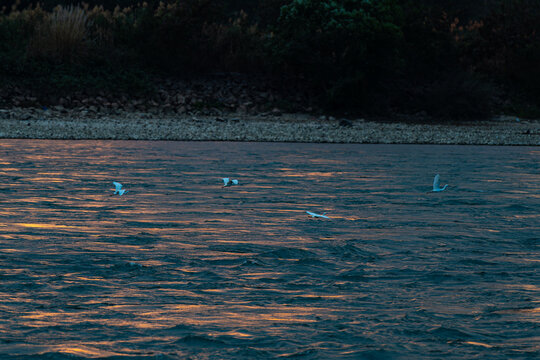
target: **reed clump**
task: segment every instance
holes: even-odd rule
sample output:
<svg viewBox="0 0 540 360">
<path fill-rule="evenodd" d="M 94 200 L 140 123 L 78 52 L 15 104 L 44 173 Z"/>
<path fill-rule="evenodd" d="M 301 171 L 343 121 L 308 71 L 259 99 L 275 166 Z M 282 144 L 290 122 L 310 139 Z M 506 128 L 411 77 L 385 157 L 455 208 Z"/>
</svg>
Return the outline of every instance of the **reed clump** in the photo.
<svg viewBox="0 0 540 360">
<path fill-rule="evenodd" d="M 86 10 L 78 6 L 72 6 L 64 7 L 59 5 L 50 13 L 46 13 L 45 15 L 37 25 L 28 45 L 28 56 L 60 61 L 74 62 L 85 56 L 85 52 L 88 50 L 87 43 L 90 39 L 88 38 L 89 18 Z"/>
</svg>

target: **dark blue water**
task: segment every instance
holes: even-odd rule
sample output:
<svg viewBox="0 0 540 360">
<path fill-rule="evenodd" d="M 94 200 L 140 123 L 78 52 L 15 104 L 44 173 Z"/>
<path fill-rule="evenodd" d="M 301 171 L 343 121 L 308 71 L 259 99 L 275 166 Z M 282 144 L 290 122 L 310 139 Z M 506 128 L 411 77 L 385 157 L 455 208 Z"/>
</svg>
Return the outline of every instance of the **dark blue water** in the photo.
<svg viewBox="0 0 540 360">
<path fill-rule="evenodd" d="M 231 143 L 0 140 L 0 359 L 221 359 L 288 358 L 309 359 L 536 359 L 540 353 L 540 170 L 540 149 L 536 147 L 500 147 Z M 427 193 L 437 172 L 448 189 L 440 193 Z M 113 195 L 113 180 L 122 182 L 129 192 L 121 197 Z M 223 188 L 220 177 L 238 178 L 240 186 Z M 330 220 L 309 218 L 305 211 L 326 212 Z"/>
</svg>

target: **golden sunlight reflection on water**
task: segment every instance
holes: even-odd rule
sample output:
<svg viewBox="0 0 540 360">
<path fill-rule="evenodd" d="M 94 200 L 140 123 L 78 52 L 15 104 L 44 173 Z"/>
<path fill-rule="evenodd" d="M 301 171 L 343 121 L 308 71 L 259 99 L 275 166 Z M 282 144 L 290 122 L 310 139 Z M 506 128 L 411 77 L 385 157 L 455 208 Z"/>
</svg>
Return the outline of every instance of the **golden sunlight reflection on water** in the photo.
<svg viewBox="0 0 540 360">
<path fill-rule="evenodd" d="M 60 352 L 77 358 L 168 356 L 172 358 L 269 358 L 307 354 L 313 358 L 391 358 L 395 352 L 420 360 L 430 353 L 465 359 L 474 351 L 485 351 L 485 358 L 502 359 L 518 352 L 536 353 L 535 330 L 539 320 L 538 253 L 540 178 L 537 171 L 540 153 L 529 148 L 326 145 L 306 144 L 209 143 L 10 140 L 0 142 L 0 218 L 0 357 L 27 355 L 45 359 Z M 435 172 L 450 185 L 447 191 L 437 194 L 429 193 Z M 120 181 L 130 192 L 114 197 L 112 181 Z M 240 185 L 224 188 L 220 177 L 238 178 Z M 305 211 L 327 214 L 331 219 L 312 219 Z"/>
</svg>

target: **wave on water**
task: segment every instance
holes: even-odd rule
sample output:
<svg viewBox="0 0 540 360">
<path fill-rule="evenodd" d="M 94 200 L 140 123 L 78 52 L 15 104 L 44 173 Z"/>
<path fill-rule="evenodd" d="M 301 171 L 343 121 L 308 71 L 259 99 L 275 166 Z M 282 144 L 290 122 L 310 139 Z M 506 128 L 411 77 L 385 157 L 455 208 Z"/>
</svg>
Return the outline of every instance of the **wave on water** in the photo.
<svg viewBox="0 0 540 360">
<path fill-rule="evenodd" d="M 539 249 L 538 244 L 538 153 L 525 148 L 315 144 L 195 142 L 144 142 L 3 140 L 0 146 L 0 157 L 9 164 L 0 177 L 4 182 L 0 189 L 0 360 L 145 359 L 419 359 L 537 359 L 540 355 L 537 338 Z M 428 194 L 436 172 L 450 184 L 447 190 L 436 194 Z M 113 195 L 112 181 L 120 181 L 131 191 L 121 197 Z M 237 187 L 223 188 L 220 178 L 226 175 L 239 180 Z M 311 219 L 305 211 L 326 212 L 330 219 Z M 474 191 L 481 183 L 485 192 Z"/>
</svg>

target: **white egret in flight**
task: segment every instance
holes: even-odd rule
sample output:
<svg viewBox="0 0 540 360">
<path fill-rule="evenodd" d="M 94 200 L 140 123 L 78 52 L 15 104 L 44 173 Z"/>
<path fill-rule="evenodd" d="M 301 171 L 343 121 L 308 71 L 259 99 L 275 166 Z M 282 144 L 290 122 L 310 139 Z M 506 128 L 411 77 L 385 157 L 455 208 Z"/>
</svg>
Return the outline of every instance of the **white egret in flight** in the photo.
<svg viewBox="0 0 540 360">
<path fill-rule="evenodd" d="M 325 215 L 326 213 L 321 214 L 317 214 L 313 212 L 307 211 L 306 212 L 307 214 L 314 218 L 317 217 L 321 218 L 330 219 L 330 218 Z"/>
<path fill-rule="evenodd" d="M 120 196 L 128 192 L 128 190 L 122 189 L 122 185 L 123 186 L 121 183 L 117 182 L 114 181 L 113 184 L 115 186 L 115 190 L 114 194 L 119 194 Z"/>
<path fill-rule="evenodd" d="M 439 174 L 436 174 L 434 178 L 433 184 L 433 188 L 432 192 L 438 192 L 443 191 L 447 188 L 448 184 L 444 185 L 445 186 L 441 188 L 440 185 L 440 178 Z"/>
<path fill-rule="evenodd" d="M 235 185 L 238 185 L 238 180 L 234 179 L 230 180 L 232 179 L 226 178 L 222 178 L 222 179 L 224 183 L 224 187 Z"/>
</svg>

